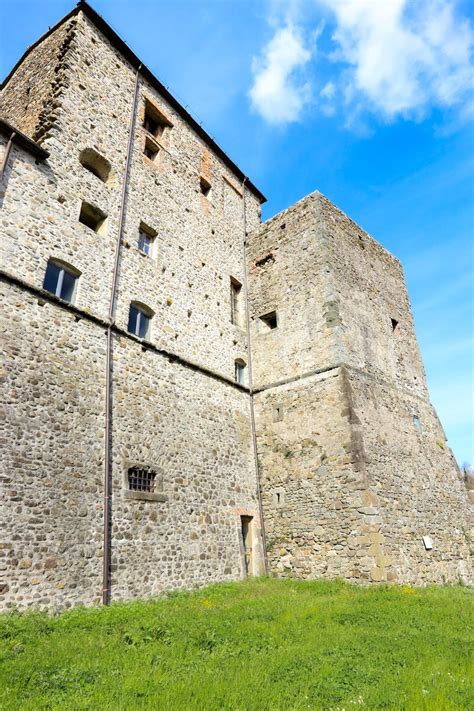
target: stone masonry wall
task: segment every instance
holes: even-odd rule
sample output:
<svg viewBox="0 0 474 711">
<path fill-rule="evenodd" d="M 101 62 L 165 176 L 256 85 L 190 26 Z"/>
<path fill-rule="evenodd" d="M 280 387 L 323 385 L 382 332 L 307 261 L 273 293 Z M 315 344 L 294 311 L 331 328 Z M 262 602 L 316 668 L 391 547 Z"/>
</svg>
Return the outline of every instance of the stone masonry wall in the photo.
<svg viewBox="0 0 474 711">
<path fill-rule="evenodd" d="M 249 279 L 253 358 L 255 366 L 257 433 L 262 495 L 271 569 L 278 573 L 309 577 L 323 573 L 356 580 L 399 581 L 414 583 L 470 581 L 469 556 L 470 524 L 467 498 L 438 418 L 430 404 L 402 270 L 397 260 L 317 192 L 269 221 L 249 236 Z M 276 308 L 278 327 L 262 334 L 257 327 L 258 316 Z M 432 551 L 425 551 L 423 535 L 436 539 Z"/>
<path fill-rule="evenodd" d="M 66 74 L 68 50 L 74 35 L 75 20 L 74 18 L 62 25 L 46 38 L 25 57 L 1 92 L 0 116 L 8 121 L 35 141 L 41 142 L 47 138 L 61 101 L 61 97 L 68 82 Z"/>
<path fill-rule="evenodd" d="M 154 594 L 165 589 L 239 577 L 245 573 L 239 517 L 253 516 L 253 573 L 263 569 L 254 461 L 251 447 L 248 393 L 233 384 L 235 358 L 247 359 L 245 331 L 230 323 L 230 277 L 243 281 L 243 192 L 232 172 L 146 82 L 140 78 L 122 249 L 113 355 L 113 411 L 112 598 Z M 6 287 L 6 317 L 18 303 L 19 317 L 11 337 L 23 345 L 11 348 L 11 376 L 22 404 L 34 398 L 34 426 L 25 429 L 26 414 L 20 406 L 8 411 L 6 443 L 22 439 L 35 455 L 26 467 L 21 460 L 5 461 L 4 482 L 14 499 L 3 534 L 6 544 L 16 541 L 3 576 L 3 605 L 38 603 L 43 606 L 97 602 L 101 593 L 106 321 L 119 223 L 120 201 L 136 73 L 82 12 L 77 15 L 60 71 L 66 78 L 52 124 L 43 142 L 51 157 L 39 164 L 14 145 L 4 180 L 1 207 L 1 268 L 14 283 Z M 48 258 L 59 259 L 80 271 L 74 309 L 66 308 L 41 290 Z M 159 162 L 153 164 L 143 154 L 146 133 L 142 125 L 145 98 L 157 106 L 172 124 L 163 136 Z M 127 468 L 137 465 L 157 469 L 161 501 L 145 501 L 128 491 Z M 147 344 L 125 334 L 131 300 L 147 305 L 155 313 Z M 110 178 L 104 183 L 79 162 L 83 149 L 94 149 L 111 164 Z M 21 121 L 22 88 L 12 77 L 4 92 L 11 122 Z M 98 233 L 78 221 L 82 200 L 99 208 L 107 217 Z M 156 231 L 153 256 L 147 257 L 138 251 L 138 234 L 141 223 Z M 26 538 L 18 538 L 16 512 L 24 508 L 23 524 L 36 497 L 36 524 Z M 27 71 L 37 76 L 45 59 L 42 42 L 29 53 Z M 247 190 L 247 222 L 252 228 L 258 223 L 260 208 L 257 198 Z M 65 408 L 70 420 L 56 404 L 83 381 L 84 386 Z M 65 29 L 63 25 L 47 38 L 48 45 L 62 45 Z M 200 191 L 201 174 L 212 185 L 209 200 Z M 59 502 L 52 523 L 50 500 Z M 58 353 L 54 369 L 49 367 L 49 358 Z M 78 509 L 87 511 L 76 526 Z M 15 478 L 23 487 L 12 487 Z"/>
</svg>

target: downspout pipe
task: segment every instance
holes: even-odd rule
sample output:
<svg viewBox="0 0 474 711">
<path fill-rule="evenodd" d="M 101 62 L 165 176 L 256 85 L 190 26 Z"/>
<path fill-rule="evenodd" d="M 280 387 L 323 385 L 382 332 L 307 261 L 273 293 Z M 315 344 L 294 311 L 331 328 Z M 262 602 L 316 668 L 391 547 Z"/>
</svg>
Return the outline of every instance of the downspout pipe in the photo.
<svg viewBox="0 0 474 711">
<path fill-rule="evenodd" d="M 0 168 L 0 179 L 2 181 L 5 170 L 7 166 L 12 146 L 16 133 L 12 132 L 10 136 L 7 144 L 5 150 L 2 162 Z"/>
<path fill-rule="evenodd" d="M 269 572 L 265 527 L 264 522 L 260 482 L 260 470 L 258 458 L 254 403 L 252 360 L 251 328 L 250 319 L 247 270 L 247 252 L 246 248 L 247 242 L 246 194 L 246 187 L 247 177 L 245 177 L 242 183 L 243 213 L 243 283 L 245 299 L 248 370 L 249 403 L 253 449 L 256 480 L 256 486 L 259 510 L 265 574 Z"/>
<path fill-rule="evenodd" d="M 111 511 L 112 489 L 112 434 L 113 390 L 112 384 L 113 374 L 113 345 L 112 330 L 115 323 L 117 294 L 121 255 L 121 249 L 125 220 L 127 195 L 136 119 L 137 100 L 139 88 L 140 63 L 136 71 L 130 123 L 124 173 L 122 184 L 118 231 L 115 252 L 114 266 L 108 316 L 106 355 L 105 429 L 104 456 L 104 490 L 103 513 L 103 563 L 102 586 L 102 601 L 104 605 L 110 604 L 111 596 Z"/>
</svg>

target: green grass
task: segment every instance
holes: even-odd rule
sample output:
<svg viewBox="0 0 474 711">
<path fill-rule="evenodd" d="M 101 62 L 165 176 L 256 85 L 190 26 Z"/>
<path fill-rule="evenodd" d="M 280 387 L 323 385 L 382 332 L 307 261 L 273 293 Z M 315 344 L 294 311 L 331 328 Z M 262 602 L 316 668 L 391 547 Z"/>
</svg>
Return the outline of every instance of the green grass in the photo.
<svg viewBox="0 0 474 711">
<path fill-rule="evenodd" d="M 268 709 L 437 709 L 474 709 L 472 590 L 461 587 L 414 589 L 406 587 L 355 587 L 339 582 L 260 579 L 241 583 L 218 585 L 195 592 L 175 595 L 151 601 L 112 605 L 108 608 L 76 609 L 55 617 L 37 613 L 0 615 L 0 709 L 41 709 L 201 709 L 263 710 Z"/>
</svg>

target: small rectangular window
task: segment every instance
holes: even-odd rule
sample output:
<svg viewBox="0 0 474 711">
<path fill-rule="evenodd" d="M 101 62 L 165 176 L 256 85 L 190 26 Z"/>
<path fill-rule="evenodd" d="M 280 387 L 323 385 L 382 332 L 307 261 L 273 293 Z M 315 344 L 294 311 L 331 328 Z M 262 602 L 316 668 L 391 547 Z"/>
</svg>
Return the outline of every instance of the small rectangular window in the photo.
<svg viewBox="0 0 474 711">
<path fill-rule="evenodd" d="M 211 184 L 205 178 L 201 176 L 200 181 L 200 186 L 201 192 L 204 196 L 205 197 L 210 200 L 211 196 Z"/>
<path fill-rule="evenodd" d="M 128 469 L 128 480 L 129 490 L 153 493 L 155 489 L 156 472 L 151 470 L 146 467 L 132 467 Z"/>
<path fill-rule="evenodd" d="M 129 312 L 128 327 L 128 331 L 140 338 L 146 338 L 149 334 L 149 328 L 151 319 L 151 315 L 147 314 L 143 309 L 136 305 L 131 304 Z"/>
<path fill-rule="evenodd" d="M 168 118 L 155 106 L 147 99 L 145 99 L 145 106 L 144 111 L 143 126 L 146 131 L 154 137 L 158 139 L 162 137 L 166 128 L 172 125 Z"/>
<path fill-rule="evenodd" d="M 138 247 L 139 251 L 148 256 L 153 258 L 154 246 L 155 238 L 157 233 L 153 230 L 145 225 L 144 223 L 140 223 L 138 241 Z"/>
<path fill-rule="evenodd" d="M 422 428 L 421 421 L 418 415 L 413 415 L 413 423 L 416 429 L 420 432 L 422 431 Z"/>
<path fill-rule="evenodd" d="M 242 326 L 243 299 L 243 295 L 242 284 L 232 277 L 231 277 L 230 281 L 231 299 L 231 323 L 238 326 Z"/>
<path fill-rule="evenodd" d="M 82 202 L 81 209 L 79 217 L 79 221 L 97 233 L 103 233 L 106 219 L 106 214 L 96 207 L 86 202 Z"/>
<path fill-rule="evenodd" d="M 159 154 L 159 148 L 153 141 L 146 137 L 144 150 L 144 154 L 150 161 L 155 162 L 157 161 Z"/>
<path fill-rule="evenodd" d="M 74 272 L 69 268 L 50 259 L 47 266 L 43 284 L 43 288 L 53 294 L 67 302 L 73 303 L 76 288 L 76 284 L 79 276 L 79 272 Z"/>
<path fill-rule="evenodd" d="M 246 365 L 244 361 L 239 359 L 235 361 L 235 380 L 238 384 L 245 385 L 246 383 Z"/>
<path fill-rule="evenodd" d="M 259 317 L 257 324 L 258 326 L 258 331 L 262 333 L 268 332 L 277 328 L 278 324 L 277 314 L 276 310 L 269 313 Z"/>
</svg>

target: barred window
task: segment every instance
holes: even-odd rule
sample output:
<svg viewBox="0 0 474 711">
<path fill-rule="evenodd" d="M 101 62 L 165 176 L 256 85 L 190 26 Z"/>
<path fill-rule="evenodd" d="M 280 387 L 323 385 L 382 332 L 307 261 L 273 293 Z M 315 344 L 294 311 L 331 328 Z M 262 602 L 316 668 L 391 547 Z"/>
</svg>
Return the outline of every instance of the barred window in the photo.
<svg viewBox="0 0 474 711">
<path fill-rule="evenodd" d="M 155 483 L 156 473 L 147 467 L 139 467 L 135 466 L 128 469 L 128 482 L 129 490 L 134 491 L 138 491 L 152 493 L 155 491 Z"/>
</svg>

